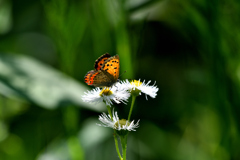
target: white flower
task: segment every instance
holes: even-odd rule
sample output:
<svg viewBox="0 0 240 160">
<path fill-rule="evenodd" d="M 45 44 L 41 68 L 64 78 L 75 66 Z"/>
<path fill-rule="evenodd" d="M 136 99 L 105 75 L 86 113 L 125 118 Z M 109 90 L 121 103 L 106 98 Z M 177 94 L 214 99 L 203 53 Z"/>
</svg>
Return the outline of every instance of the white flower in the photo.
<svg viewBox="0 0 240 160">
<path fill-rule="evenodd" d="M 99 88 L 98 87 L 93 89 L 90 91 L 84 92 L 84 96 L 83 94 L 82 99 L 84 102 L 91 103 L 97 103 L 105 101 L 103 102 L 107 103 L 105 104 L 110 106 L 114 103 L 112 102 L 118 103 L 118 104 L 122 102 L 123 103 L 127 102 L 127 100 L 130 96 L 130 94 L 125 88 L 120 85 L 116 84 L 110 88 L 103 88 L 102 90 Z"/>
<path fill-rule="evenodd" d="M 149 83 L 152 81 L 147 81 L 149 82 L 145 83 L 145 79 L 142 83 L 140 80 L 134 80 L 131 82 L 130 83 L 127 79 L 126 81 L 121 81 L 121 84 L 127 88 L 127 90 L 129 90 L 132 94 L 141 95 L 141 92 L 145 94 L 146 95 L 146 99 L 147 99 L 147 95 L 148 95 L 153 98 L 155 98 L 157 94 L 158 89 L 159 90 L 155 84 L 155 82 L 153 85 L 149 85 Z"/>
<path fill-rule="evenodd" d="M 99 120 L 101 121 L 101 124 L 97 124 L 97 125 L 105 127 L 109 127 L 115 129 L 119 131 L 121 130 L 136 131 L 135 129 L 139 127 L 139 121 L 140 121 L 139 119 L 135 125 L 134 122 L 135 121 L 129 122 L 127 120 L 123 119 L 119 120 L 119 118 L 116 111 L 115 114 L 113 110 L 113 117 L 111 120 L 111 116 L 106 114 L 107 113 L 104 113 L 99 116 Z"/>
</svg>

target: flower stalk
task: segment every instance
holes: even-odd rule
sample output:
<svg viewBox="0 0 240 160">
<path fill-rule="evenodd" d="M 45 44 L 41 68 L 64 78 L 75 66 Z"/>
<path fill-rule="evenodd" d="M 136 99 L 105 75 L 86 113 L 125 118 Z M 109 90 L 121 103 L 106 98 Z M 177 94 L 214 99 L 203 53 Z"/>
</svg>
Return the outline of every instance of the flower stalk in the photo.
<svg viewBox="0 0 240 160">
<path fill-rule="evenodd" d="M 132 113 L 133 108 L 136 98 L 137 97 L 133 95 L 132 97 L 132 101 L 129 113 L 128 118 L 129 123 L 130 122 L 130 118 Z"/>
<path fill-rule="evenodd" d="M 127 136 L 129 135 L 121 135 L 120 137 L 122 149 L 122 152 L 123 160 L 126 160 L 126 156 L 127 146 Z"/>
<path fill-rule="evenodd" d="M 111 111 L 111 107 L 108 105 L 106 105 L 108 112 L 111 118 L 112 121 L 113 119 L 112 112 Z"/>
<path fill-rule="evenodd" d="M 115 145 L 118 156 L 120 159 L 121 160 L 122 160 L 122 158 L 121 154 L 119 150 L 118 142 L 116 130 L 114 130 L 114 137 Z"/>
<path fill-rule="evenodd" d="M 115 145 L 117 153 L 120 159 L 121 160 L 122 159 L 118 145 L 118 140 L 116 135 L 117 135 L 115 128 L 114 130 L 114 135 L 113 133 L 114 137 Z M 113 118 L 110 106 L 108 105 L 106 105 L 108 110 L 108 112 L 111 118 L 112 121 L 113 119 Z"/>
</svg>

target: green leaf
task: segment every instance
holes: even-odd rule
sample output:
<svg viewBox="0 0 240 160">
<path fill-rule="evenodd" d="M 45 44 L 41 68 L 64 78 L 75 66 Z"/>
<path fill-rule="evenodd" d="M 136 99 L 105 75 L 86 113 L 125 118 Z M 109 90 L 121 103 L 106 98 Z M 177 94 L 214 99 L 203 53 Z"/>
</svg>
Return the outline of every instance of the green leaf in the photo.
<svg viewBox="0 0 240 160">
<path fill-rule="evenodd" d="M 0 54 L 0 92 L 1 94 L 10 98 L 15 98 L 28 101 L 35 104 L 48 109 L 53 109 L 60 106 L 71 105 L 78 105 L 93 110 L 102 111 L 104 107 L 103 104 L 92 105 L 84 103 L 81 99 L 81 97 L 88 88 L 76 81 L 70 77 L 56 70 L 51 67 L 40 62 L 32 58 L 26 56 L 10 54 Z"/>
</svg>

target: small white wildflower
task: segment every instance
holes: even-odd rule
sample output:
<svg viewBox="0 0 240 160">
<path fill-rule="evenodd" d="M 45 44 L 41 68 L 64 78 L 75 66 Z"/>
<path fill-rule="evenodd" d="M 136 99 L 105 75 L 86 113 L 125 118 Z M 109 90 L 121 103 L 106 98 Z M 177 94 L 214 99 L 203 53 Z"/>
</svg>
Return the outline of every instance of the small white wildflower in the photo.
<svg viewBox="0 0 240 160">
<path fill-rule="evenodd" d="M 130 96 L 130 93 L 126 90 L 127 89 L 118 85 L 115 85 L 110 88 L 103 88 L 102 90 L 99 88 L 98 87 L 93 89 L 90 91 L 84 92 L 84 96 L 83 94 L 82 99 L 84 102 L 91 103 L 96 103 L 103 102 L 103 100 L 106 104 L 107 105 L 111 106 L 114 103 L 112 102 L 118 103 L 118 104 L 122 102 L 123 103 L 127 102 L 127 100 Z"/>
<path fill-rule="evenodd" d="M 135 121 L 129 122 L 127 120 L 123 119 L 119 120 L 119 118 L 116 111 L 115 114 L 113 110 L 113 119 L 111 119 L 111 116 L 106 114 L 107 113 L 104 113 L 99 116 L 99 120 L 101 121 L 101 124 L 97 124 L 97 125 L 105 127 L 109 127 L 115 129 L 119 131 L 121 130 L 136 131 L 135 129 L 139 127 L 139 121 L 140 121 L 139 119 L 135 125 L 134 122 Z"/>
<path fill-rule="evenodd" d="M 159 90 L 155 85 L 155 82 L 153 85 L 149 85 L 149 83 L 152 81 L 147 81 L 149 82 L 145 83 L 145 79 L 142 83 L 140 80 L 134 80 L 131 82 L 130 83 L 127 79 L 126 81 L 121 81 L 121 84 L 127 88 L 131 93 L 137 95 L 141 95 L 141 92 L 145 94 L 146 95 L 146 99 L 147 99 L 147 95 L 148 95 L 153 98 L 155 98 L 157 94 L 158 89 Z"/>
</svg>

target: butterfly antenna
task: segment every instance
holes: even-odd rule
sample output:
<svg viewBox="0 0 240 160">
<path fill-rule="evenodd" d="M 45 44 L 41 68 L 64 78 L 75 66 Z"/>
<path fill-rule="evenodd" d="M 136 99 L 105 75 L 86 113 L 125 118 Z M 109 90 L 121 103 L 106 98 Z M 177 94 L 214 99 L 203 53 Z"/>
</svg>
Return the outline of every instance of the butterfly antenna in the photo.
<svg viewBox="0 0 240 160">
<path fill-rule="evenodd" d="M 126 70 L 118 77 L 120 77 L 127 72 Z"/>
</svg>

